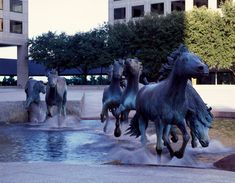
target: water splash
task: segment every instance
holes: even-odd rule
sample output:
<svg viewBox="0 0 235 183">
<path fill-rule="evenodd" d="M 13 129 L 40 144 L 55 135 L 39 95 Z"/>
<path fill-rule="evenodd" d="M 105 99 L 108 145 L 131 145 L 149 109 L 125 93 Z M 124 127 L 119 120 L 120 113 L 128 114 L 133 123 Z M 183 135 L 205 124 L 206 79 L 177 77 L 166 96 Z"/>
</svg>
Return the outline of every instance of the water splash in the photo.
<svg viewBox="0 0 235 183">
<path fill-rule="evenodd" d="M 52 117 L 47 119 L 42 123 L 38 123 L 36 129 L 39 130 L 77 130 L 79 127 L 80 118 L 79 118 L 75 116 L 69 115 L 65 116 L 67 117 L 56 115 Z M 35 128 L 30 128 L 33 129 Z"/>
</svg>

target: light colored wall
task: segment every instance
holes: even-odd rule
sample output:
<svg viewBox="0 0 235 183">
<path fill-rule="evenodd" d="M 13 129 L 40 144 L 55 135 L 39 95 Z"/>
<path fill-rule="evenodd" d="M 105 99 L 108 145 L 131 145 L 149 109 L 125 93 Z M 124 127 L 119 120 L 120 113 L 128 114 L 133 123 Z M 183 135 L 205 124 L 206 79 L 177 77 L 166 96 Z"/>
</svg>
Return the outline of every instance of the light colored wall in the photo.
<svg viewBox="0 0 235 183">
<path fill-rule="evenodd" d="M 0 32 L 0 45 L 4 45 L 17 46 L 17 85 L 21 87 L 24 87 L 27 81 L 28 77 L 28 63 L 27 58 L 28 50 L 27 46 L 28 34 L 28 0 L 22 0 L 23 2 L 23 13 L 19 13 L 13 12 L 10 11 L 10 0 L 3 0 L 3 10 L 0 10 L 0 18 L 3 18 L 3 32 Z M 10 33 L 10 20 L 12 20 L 21 21 L 23 25 L 23 32 L 22 34 Z"/>
<path fill-rule="evenodd" d="M 167 13 L 171 13 L 171 2 L 174 1 L 178 1 L 176 0 L 121 0 L 119 1 L 109 0 L 109 23 L 114 23 L 114 19 L 113 14 L 114 16 L 114 8 L 118 8 L 125 7 L 126 9 L 126 19 L 124 20 L 115 20 L 116 21 L 126 22 L 130 20 L 131 18 L 131 7 L 133 6 L 140 5 L 144 5 L 145 9 L 145 14 L 150 12 L 151 8 L 151 4 L 157 3 L 164 2 L 164 10 L 165 16 Z M 185 0 L 185 10 L 188 11 L 192 9 L 193 9 L 193 0 Z M 217 9 L 217 0 L 208 0 L 208 8 L 215 9 Z M 235 0 L 232 1 L 235 2 Z"/>
<path fill-rule="evenodd" d="M 0 18 L 3 18 L 3 27 L 4 31 L 2 32 L 0 32 L 0 44 L 18 45 L 22 45 L 26 43 L 24 42 L 27 42 L 28 36 L 28 0 L 22 0 L 23 2 L 23 13 L 20 13 L 10 12 L 10 1 L 8 0 L 3 0 L 3 10 L 0 10 Z M 10 20 L 22 21 L 23 23 L 23 34 L 20 34 L 10 33 Z"/>
</svg>

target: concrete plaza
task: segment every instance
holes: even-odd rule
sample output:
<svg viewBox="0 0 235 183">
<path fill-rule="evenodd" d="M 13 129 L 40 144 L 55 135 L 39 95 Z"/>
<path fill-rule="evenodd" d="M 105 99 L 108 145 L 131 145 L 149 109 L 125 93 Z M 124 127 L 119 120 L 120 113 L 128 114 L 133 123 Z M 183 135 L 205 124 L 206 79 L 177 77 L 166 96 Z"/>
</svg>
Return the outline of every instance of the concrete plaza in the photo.
<svg viewBox="0 0 235 183">
<path fill-rule="evenodd" d="M 235 183 L 235 173 L 227 171 L 212 169 L 202 169 L 194 168 L 172 167 L 150 166 L 141 166 L 99 165 L 75 164 L 51 162 L 16 162 L 8 163 L 0 162 L 0 183 L 14 183 L 18 182 L 29 183 L 53 183 L 64 182 L 69 183 L 86 182 L 98 182 L 105 183 L 116 182 L 120 183 L 131 182 L 139 183 L 146 182 L 172 183 L 170 182 L 181 183 L 192 183 L 196 182 L 219 183 Z M 235 99 L 234 95 L 235 91 L 235 86 L 199 86 L 194 86 L 206 103 L 213 108 L 213 113 L 218 116 L 231 117 L 235 117 Z M 82 115 L 82 119 L 98 119 L 102 105 L 102 95 L 104 86 L 77 86 L 68 88 L 68 100 L 81 100 L 84 96 Z M 25 101 L 25 94 L 23 89 L 21 89 L 12 87 L 6 88 L 1 87 L 0 90 L 0 102 L 4 102 Z M 43 95 L 40 97 L 44 100 L 45 96 Z"/>
<path fill-rule="evenodd" d="M 226 117 L 235 118 L 235 85 L 194 85 L 195 88 L 201 96 L 204 101 L 207 105 L 211 107 L 215 117 Z M 105 86 L 73 86 L 68 88 L 68 101 L 78 101 L 82 100 L 83 95 L 84 97 L 84 104 L 82 107 L 82 119 L 99 119 L 100 114 L 102 107 L 102 98 L 103 90 Z M 23 101 L 25 100 L 25 94 L 23 89 L 12 87 L 5 88 L 0 86 L 0 102 L 4 102 Z M 45 95 L 41 95 L 41 99 L 44 101 Z"/>
<path fill-rule="evenodd" d="M 145 182 L 150 183 L 199 183 L 197 182 L 206 183 L 235 183 L 235 173 L 233 172 L 211 169 L 194 169 L 190 168 L 170 167 L 146 166 L 131 166 L 97 165 L 81 165 L 58 163 L 33 163 L 0 163 L 0 182 L 3 183 L 62 183 L 77 183 L 81 182 L 88 183 L 129 183 L 133 182 L 137 183 L 141 183 Z"/>
</svg>

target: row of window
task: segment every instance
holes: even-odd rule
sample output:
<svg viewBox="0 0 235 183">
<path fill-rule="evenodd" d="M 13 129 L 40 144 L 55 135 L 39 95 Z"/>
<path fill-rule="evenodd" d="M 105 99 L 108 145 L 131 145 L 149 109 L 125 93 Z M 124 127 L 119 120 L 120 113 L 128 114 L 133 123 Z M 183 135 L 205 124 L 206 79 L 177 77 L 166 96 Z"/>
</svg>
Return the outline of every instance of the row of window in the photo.
<svg viewBox="0 0 235 183">
<path fill-rule="evenodd" d="M 185 2 L 184 0 L 181 0 L 177 1 L 172 1 L 171 4 L 171 11 L 184 11 L 185 9 Z M 156 13 L 160 15 L 163 15 L 164 13 L 164 2 L 160 2 L 162 3 L 157 3 L 151 4 L 151 13 Z M 141 5 L 137 6 L 132 6 L 132 18 L 145 16 L 144 15 L 144 5 Z M 124 7 L 120 7 L 122 8 L 115 8 L 114 11 L 114 20 L 123 19 L 127 18 L 126 17 L 126 8 Z M 193 2 L 195 7 L 196 6 L 199 7 L 204 6 L 208 7 L 208 0 L 194 0 Z M 219 7 L 221 3 L 225 1 L 226 0 L 217 0 L 217 6 Z M 113 0 L 116 1 L 118 0 Z"/>
<path fill-rule="evenodd" d="M 137 6 L 132 6 L 132 18 L 140 17 L 144 16 L 144 5 L 141 5 Z M 121 19 L 125 19 L 126 17 L 126 8 L 124 7 L 120 8 L 115 8 L 114 11 L 114 20 Z M 184 11 L 185 9 L 185 2 L 183 1 L 173 1 L 171 4 L 171 11 Z M 152 13 L 156 13 L 160 15 L 164 14 L 164 3 L 154 3 L 156 4 L 151 4 L 151 11 Z"/>
<path fill-rule="evenodd" d="M 14 33 L 21 34 L 23 33 L 23 23 L 20 21 L 10 20 L 10 33 Z M 4 27 L 3 23 L 3 20 L 4 19 L 0 18 L 0 32 L 3 32 L 3 25 Z"/>
<path fill-rule="evenodd" d="M 24 12 L 23 11 L 23 5 L 22 0 L 10 0 L 10 11 L 20 13 Z M 3 10 L 3 0 L 0 0 L 0 9 Z"/>
</svg>

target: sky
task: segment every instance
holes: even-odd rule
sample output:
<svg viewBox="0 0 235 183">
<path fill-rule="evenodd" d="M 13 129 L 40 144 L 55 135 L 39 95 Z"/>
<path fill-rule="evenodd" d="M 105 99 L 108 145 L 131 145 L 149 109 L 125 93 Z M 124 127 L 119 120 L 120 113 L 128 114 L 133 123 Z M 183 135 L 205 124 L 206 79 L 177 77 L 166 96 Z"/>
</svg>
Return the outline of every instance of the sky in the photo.
<svg viewBox="0 0 235 183">
<path fill-rule="evenodd" d="M 77 32 L 81 32 L 88 31 L 93 28 L 97 27 L 101 25 L 108 20 L 108 0 L 28 0 L 29 4 L 29 38 L 32 38 L 47 32 L 49 31 L 58 32 L 56 33 L 64 32 L 71 35 Z M 0 48 L 0 58 L 16 58 L 16 50 L 15 46 L 10 48 Z"/>
</svg>

